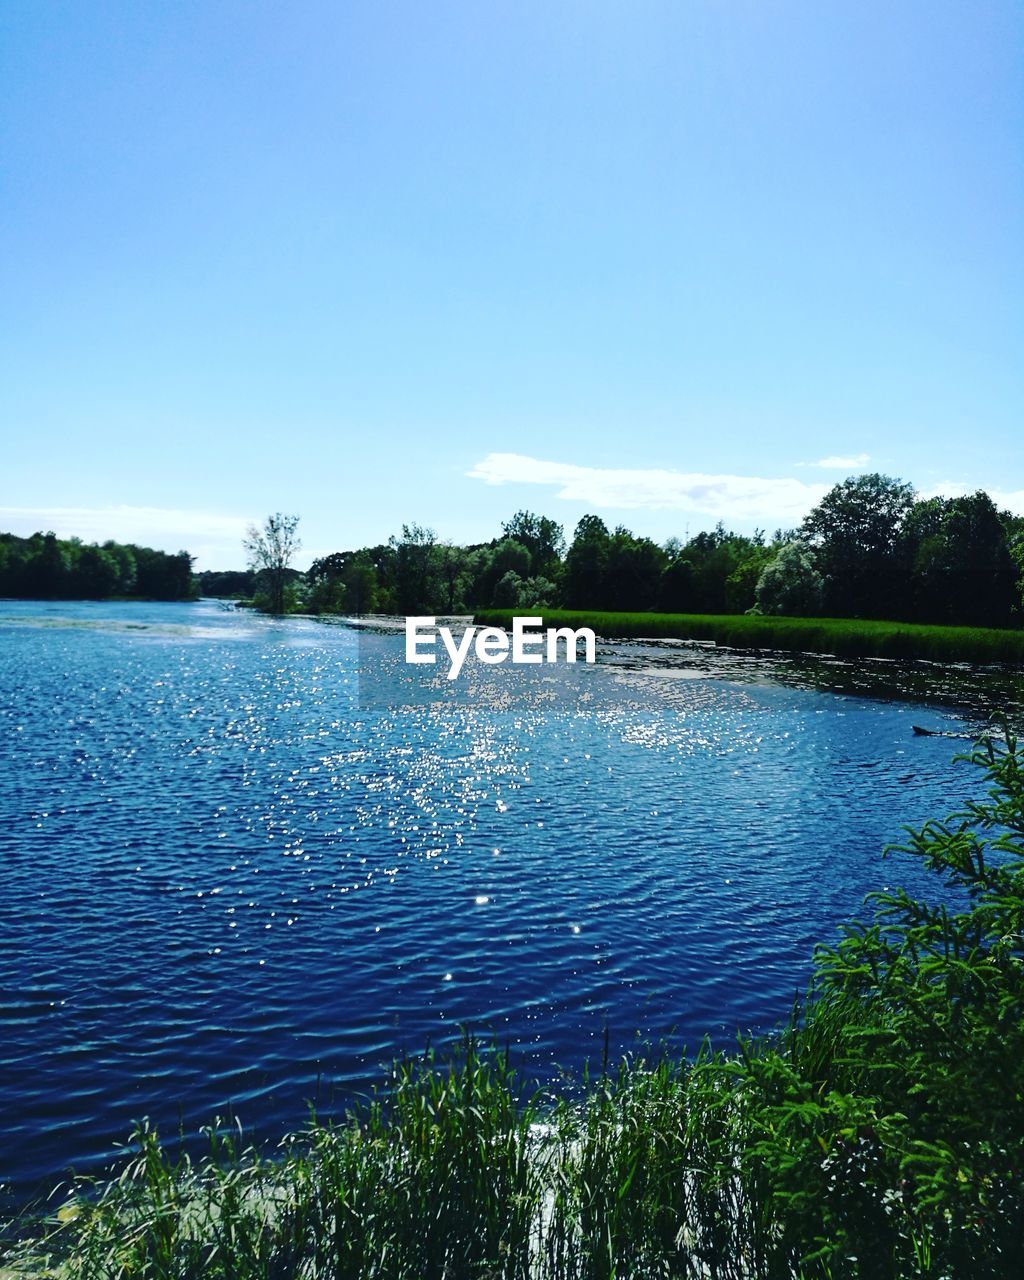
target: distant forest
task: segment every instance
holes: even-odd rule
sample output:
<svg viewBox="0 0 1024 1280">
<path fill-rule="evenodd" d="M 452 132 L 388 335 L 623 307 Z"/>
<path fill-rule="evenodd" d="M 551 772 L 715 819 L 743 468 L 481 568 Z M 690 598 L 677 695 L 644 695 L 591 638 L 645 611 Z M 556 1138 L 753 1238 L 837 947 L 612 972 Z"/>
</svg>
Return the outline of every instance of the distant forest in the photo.
<svg viewBox="0 0 1024 1280">
<path fill-rule="evenodd" d="M 286 608 L 309 613 L 459 614 L 489 607 L 520 609 L 551 608 L 717 614 L 759 613 L 799 617 L 848 617 L 996 627 L 1024 626 L 1024 518 L 999 509 L 984 491 L 957 498 L 919 498 L 910 484 L 873 473 L 851 478 L 833 487 L 797 528 L 744 535 L 717 528 L 660 544 L 593 515 L 583 516 L 567 545 L 563 527 L 548 517 L 521 510 L 501 525 L 500 535 L 488 542 L 461 546 L 438 540 L 434 531 L 412 523 L 384 544 L 336 552 L 315 561 L 306 573 L 284 570 Z M 0 533 L 0 596 L 49 598 L 143 597 L 170 601 L 205 596 L 244 598 L 268 606 L 267 570 L 191 571 L 191 556 L 107 541 L 101 546 L 39 533 L 27 539 Z"/>
<path fill-rule="evenodd" d="M 552 608 L 718 614 L 757 613 L 802 617 L 823 616 L 998 627 L 1023 625 L 1024 518 L 999 510 L 984 491 L 957 498 L 919 498 L 911 485 L 880 474 L 852 477 L 834 487 L 797 528 L 744 536 L 719 526 L 682 541 L 674 538 L 661 545 L 620 525 L 612 528 L 594 514 L 579 521 L 568 546 L 561 524 L 524 510 L 502 524 L 500 538 L 462 547 L 438 540 L 433 531 L 412 523 L 385 544 L 338 552 L 316 560 L 305 575 L 293 574 L 285 592 L 290 608 L 317 613 L 445 614 L 470 612 L 478 608 Z M 260 594 L 260 577 L 252 574 L 199 574 L 202 594 Z"/>
<path fill-rule="evenodd" d="M 59 599 L 105 599 L 113 597 L 137 597 L 160 600 L 180 600 L 194 598 L 196 585 L 192 571 L 192 557 L 185 551 L 174 554 L 135 545 L 108 541 L 100 545 L 83 543 L 77 538 L 59 539 L 52 533 L 38 533 L 26 538 L 0 532 L 0 597 Z"/>
</svg>

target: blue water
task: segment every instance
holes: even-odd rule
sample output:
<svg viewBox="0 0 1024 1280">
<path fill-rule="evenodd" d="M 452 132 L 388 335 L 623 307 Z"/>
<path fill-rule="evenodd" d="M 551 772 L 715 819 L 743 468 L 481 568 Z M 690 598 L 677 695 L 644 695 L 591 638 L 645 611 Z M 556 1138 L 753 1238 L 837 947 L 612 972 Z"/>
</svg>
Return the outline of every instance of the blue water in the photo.
<svg viewBox="0 0 1024 1280">
<path fill-rule="evenodd" d="M 610 647 L 596 668 L 547 669 L 531 684 L 506 667 L 483 672 L 497 698 L 408 699 L 400 639 L 299 619 L 275 622 L 217 606 L 0 603 L 0 1179 L 22 1196 L 53 1184 L 67 1170 L 100 1173 L 135 1119 L 148 1114 L 166 1133 L 191 1132 L 229 1110 L 264 1141 L 303 1124 L 309 1099 L 329 1113 L 380 1080 L 393 1057 L 457 1039 L 461 1025 L 492 1033 L 540 1080 L 602 1054 L 628 1051 L 640 1037 L 695 1047 L 707 1031 L 720 1040 L 782 1019 L 810 973 L 810 952 L 856 910 L 864 894 L 891 883 L 927 884 L 909 859 L 882 861 L 879 851 L 909 824 L 949 812 L 979 787 L 974 769 L 953 759 L 965 743 L 910 734 L 923 710 L 892 699 L 853 698 L 775 683 L 760 667 L 755 681 L 710 674 L 683 653 L 656 671 Z"/>
</svg>

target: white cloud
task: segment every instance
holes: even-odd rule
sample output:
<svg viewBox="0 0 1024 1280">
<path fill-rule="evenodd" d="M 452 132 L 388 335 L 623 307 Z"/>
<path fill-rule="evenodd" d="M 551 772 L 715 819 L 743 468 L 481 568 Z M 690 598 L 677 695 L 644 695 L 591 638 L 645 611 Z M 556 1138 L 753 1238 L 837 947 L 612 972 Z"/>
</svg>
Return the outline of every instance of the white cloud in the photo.
<svg viewBox="0 0 1024 1280">
<path fill-rule="evenodd" d="M 768 478 L 722 474 L 686 473 L 663 469 L 596 468 L 542 460 L 511 453 L 491 453 L 466 474 L 491 485 L 520 484 L 555 486 L 558 498 L 596 508 L 671 510 L 701 513 L 714 519 L 798 523 L 827 492 L 826 485 L 806 483 L 794 478 Z"/>
<path fill-rule="evenodd" d="M 992 487 L 974 485 L 970 486 L 954 481 L 944 481 L 919 494 L 921 498 L 941 497 L 948 498 L 967 496 L 976 492 L 980 488 L 989 495 L 996 507 L 1001 510 L 1005 509 L 1016 515 L 1024 515 L 1024 490 L 1004 490 Z"/>
<path fill-rule="evenodd" d="M 23 536 L 50 531 L 63 538 L 77 536 L 85 542 L 100 542 L 110 539 L 121 542 L 130 542 L 171 552 L 186 549 L 196 556 L 198 568 L 242 567 L 245 559 L 241 543 L 245 529 L 251 521 L 245 517 L 221 515 L 196 511 L 120 505 L 103 507 L 0 507 L 0 529 Z"/>
<path fill-rule="evenodd" d="M 800 467 L 854 471 L 866 465 L 870 460 L 870 456 L 867 452 L 854 455 L 831 455 L 813 462 L 803 462 L 796 464 Z"/>
<path fill-rule="evenodd" d="M 996 488 L 991 488 L 986 490 L 996 507 L 1000 509 L 1007 509 L 1017 515 L 1024 515 L 1024 489 L 1012 491 L 1001 490 Z"/>
</svg>

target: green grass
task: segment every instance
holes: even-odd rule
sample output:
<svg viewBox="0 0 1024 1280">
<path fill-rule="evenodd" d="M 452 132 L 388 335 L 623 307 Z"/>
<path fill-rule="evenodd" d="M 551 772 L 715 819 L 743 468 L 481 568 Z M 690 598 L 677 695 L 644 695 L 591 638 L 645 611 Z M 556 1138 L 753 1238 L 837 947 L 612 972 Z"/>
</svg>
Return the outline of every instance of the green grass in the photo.
<svg viewBox="0 0 1024 1280">
<path fill-rule="evenodd" d="M 215 1125 L 202 1160 L 171 1154 L 147 1124 L 138 1126 L 117 1177 L 103 1184 L 81 1182 L 52 1218 L 15 1224 L 2 1264 L 13 1274 L 100 1280 L 614 1280 L 661 1277 L 774 1280 L 1006 1280 L 1024 1271 L 1024 754 L 1010 733 L 978 747 L 973 758 L 987 772 L 988 796 L 952 819 L 911 832 L 904 850 L 961 895 L 957 914 L 897 891 L 876 895 L 865 923 L 851 923 L 836 946 L 818 950 L 813 986 L 786 1029 L 723 1054 L 705 1048 L 693 1059 L 626 1060 L 613 1072 L 582 1080 L 575 1096 L 526 1095 L 506 1055 L 467 1039 L 453 1061 L 402 1062 L 377 1097 L 336 1126 L 315 1121 L 268 1156 L 244 1147 L 237 1132 Z"/>
<path fill-rule="evenodd" d="M 474 616 L 477 624 L 509 627 L 515 614 L 543 615 L 544 626 L 588 626 L 606 638 L 671 638 L 710 641 L 730 647 L 809 652 L 848 657 L 899 658 L 980 663 L 1001 662 L 1024 663 L 1024 631 L 928 625 L 880 621 L 819 618 L 788 618 L 745 615 L 702 615 L 519 609 L 515 610 L 480 609 Z"/>
</svg>

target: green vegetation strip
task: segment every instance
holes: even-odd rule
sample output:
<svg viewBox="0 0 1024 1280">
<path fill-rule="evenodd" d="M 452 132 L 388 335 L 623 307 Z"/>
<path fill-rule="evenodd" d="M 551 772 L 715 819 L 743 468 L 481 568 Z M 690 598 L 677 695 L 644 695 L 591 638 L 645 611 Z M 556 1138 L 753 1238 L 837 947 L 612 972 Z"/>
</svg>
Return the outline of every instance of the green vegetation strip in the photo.
<svg viewBox="0 0 1024 1280">
<path fill-rule="evenodd" d="M 822 653 L 845 657 L 899 658 L 980 663 L 1003 662 L 1024 663 L 1024 631 L 830 618 L 792 618 L 750 615 L 704 615 L 548 610 L 519 608 L 515 610 L 486 609 L 475 612 L 475 623 L 508 628 L 514 615 L 543 616 L 543 626 L 588 626 L 605 638 L 669 638 L 706 641 L 732 647 Z"/>
<path fill-rule="evenodd" d="M 874 896 L 868 922 L 848 925 L 836 946 L 819 948 L 811 991 L 785 1030 L 722 1055 L 705 1047 L 695 1058 L 634 1060 L 582 1082 L 577 1097 L 526 1095 L 506 1056 L 467 1040 L 453 1062 L 400 1063 L 385 1089 L 338 1126 L 314 1122 L 269 1158 L 243 1146 L 237 1133 L 218 1125 L 209 1132 L 209 1153 L 198 1162 L 170 1153 L 145 1123 L 137 1129 L 118 1177 L 101 1185 L 82 1182 L 51 1218 L 12 1224 L 0 1274 L 68 1277 L 77 1280 L 385 1280 L 610 1280 L 638 1277 L 884 1280 L 911 1277 L 993 1280 L 1024 1274 L 1024 771 L 1024 753 L 1009 733 L 978 746 L 972 758 L 987 774 L 986 799 L 944 823 L 927 823 L 900 852 L 912 855 L 957 895 L 957 912 L 896 890 Z"/>
</svg>

